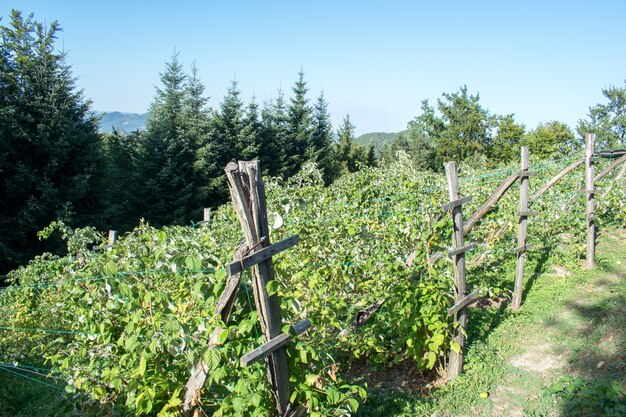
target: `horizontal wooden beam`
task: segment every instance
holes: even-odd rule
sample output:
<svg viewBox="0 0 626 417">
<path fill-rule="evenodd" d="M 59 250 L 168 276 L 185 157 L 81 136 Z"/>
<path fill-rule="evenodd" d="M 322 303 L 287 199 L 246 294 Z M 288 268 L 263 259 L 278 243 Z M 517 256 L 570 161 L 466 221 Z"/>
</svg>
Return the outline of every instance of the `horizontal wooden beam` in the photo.
<svg viewBox="0 0 626 417">
<path fill-rule="evenodd" d="M 266 247 L 250 255 L 245 257 L 239 261 L 234 261 L 227 265 L 226 269 L 229 276 L 239 273 L 246 269 L 265 261 L 269 259 L 273 256 L 285 250 L 294 246 L 298 243 L 299 237 L 297 234 Z"/>
<path fill-rule="evenodd" d="M 291 339 L 292 335 L 287 333 L 281 333 L 281 334 L 245 355 L 240 360 L 240 365 L 244 367 L 248 366 L 270 355 L 270 354 L 284 345 Z M 301 334 L 312 326 L 310 321 L 307 319 L 295 325 L 291 328 L 297 336 Z"/>
<path fill-rule="evenodd" d="M 533 171 L 520 171 L 519 176 L 522 177 L 528 177 L 536 175 L 537 173 Z"/>
<path fill-rule="evenodd" d="M 455 200 L 454 200 L 442 206 L 443 210 L 446 211 L 450 210 L 456 207 L 466 203 L 472 200 L 473 196 L 468 196 Z"/>
<path fill-rule="evenodd" d="M 476 242 L 472 242 L 468 244 L 458 248 L 448 250 L 448 257 L 452 258 L 453 257 L 459 254 L 464 253 L 470 250 L 475 248 L 478 244 Z"/>
<path fill-rule="evenodd" d="M 478 297 L 478 290 L 474 290 L 473 292 L 463 298 L 456 304 L 448 310 L 448 315 L 451 316 L 461 309 L 466 306 Z"/>
</svg>

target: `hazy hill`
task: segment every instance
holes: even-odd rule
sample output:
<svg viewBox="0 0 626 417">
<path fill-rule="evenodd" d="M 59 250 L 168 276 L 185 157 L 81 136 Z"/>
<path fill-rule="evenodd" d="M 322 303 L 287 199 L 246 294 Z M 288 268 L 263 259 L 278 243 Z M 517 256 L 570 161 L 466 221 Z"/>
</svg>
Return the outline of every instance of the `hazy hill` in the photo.
<svg viewBox="0 0 626 417">
<path fill-rule="evenodd" d="M 355 138 L 355 142 L 369 148 L 369 146 L 373 145 L 377 155 L 379 154 L 385 144 L 391 144 L 393 141 L 399 134 L 404 132 L 393 133 L 377 132 L 373 132 L 371 133 L 367 133 Z"/>
<path fill-rule="evenodd" d="M 136 130 L 144 130 L 148 113 L 140 114 L 114 111 L 112 112 L 97 112 L 100 117 L 99 130 L 104 133 L 112 132 L 114 128 L 120 131 L 128 132 L 129 133 Z"/>
</svg>

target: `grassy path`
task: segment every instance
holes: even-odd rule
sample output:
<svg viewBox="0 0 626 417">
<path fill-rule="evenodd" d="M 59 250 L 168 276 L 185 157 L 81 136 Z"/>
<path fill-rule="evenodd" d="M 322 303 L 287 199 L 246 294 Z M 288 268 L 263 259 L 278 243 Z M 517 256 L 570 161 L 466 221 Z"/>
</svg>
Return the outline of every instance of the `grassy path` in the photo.
<svg viewBox="0 0 626 417">
<path fill-rule="evenodd" d="M 358 416 L 422 416 L 435 417 L 458 416 L 573 416 L 626 416 L 626 333 L 626 231 L 605 231 L 599 242 L 597 250 L 597 267 L 592 270 L 584 270 L 576 266 L 553 265 L 526 284 L 526 295 L 522 309 L 514 314 L 504 307 L 472 310 L 470 314 L 470 341 L 464 374 L 454 383 L 435 390 L 429 398 L 423 399 L 391 393 L 371 395 L 370 402 L 360 410 Z"/>
</svg>

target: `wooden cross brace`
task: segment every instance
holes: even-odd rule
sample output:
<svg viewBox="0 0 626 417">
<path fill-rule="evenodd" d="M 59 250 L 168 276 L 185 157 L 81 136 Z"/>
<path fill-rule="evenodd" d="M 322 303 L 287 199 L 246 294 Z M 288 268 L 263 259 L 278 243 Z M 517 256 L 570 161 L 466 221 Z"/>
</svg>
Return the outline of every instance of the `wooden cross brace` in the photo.
<svg viewBox="0 0 626 417">
<path fill-rule="evenodd" d="M 265 343 L 251 352 L 240 358 L 240 365 L 244 367 L 248 366 L 268 356 L 273 352 L 287 343 L 292 337 L 292 335 L 288 333 L 283 333 L 278 336 Z M 307 319 L 291 327 L 296 336 L 300 335 L 311 327 L 311 322 Z"/>
<path fill-rule="evenodd" d="M 473 249 L 477 246 L 477 242 L 472 242 L 468 244 L 458 248 L 454 248 L 449 250 L 448 253 L 448 257 L 452 258 L 458 255 L 466 252 Z"/>
<path fill-rule="evenodd" d="M 443 205 L 442 207 L 444 211 L 448 211 L 456 207 L 466 203 L 472 201 L 473 197 L 474 196 L 466 196 L 449 202 L 449 203 Z"/>
<path fill-rule="evenodd" d="M 232 262 L 225 267 L 229 277 L 239 273 L 246 269 L 265 261 L 277 254 L 285 250 L 294 246 L 299 242 L 299 235 L 294 235 L 269 246 L 263 248 L 251 254 L 244 257 L 241 260 Z"/>
<path fill-rule="evenodd" d="M 460 300 L 452 307 L 448 310 L 448 315 L 451 316 L 461 309 L 466 306 L 478 297 L 478 290 L 474 290 L 474 291 Z"/>
</svg>

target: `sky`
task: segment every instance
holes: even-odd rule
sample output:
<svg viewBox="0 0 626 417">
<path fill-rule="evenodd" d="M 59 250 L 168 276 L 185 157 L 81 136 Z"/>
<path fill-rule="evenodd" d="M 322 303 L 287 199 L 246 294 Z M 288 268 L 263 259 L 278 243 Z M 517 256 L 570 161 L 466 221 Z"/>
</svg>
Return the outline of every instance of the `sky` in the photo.
<svg viewBox="0 0 626 417">
<path fill-rule="evenodd" d="M 176 51 L 188 71 L 194 61 L 213 108 L 218 107 L 231 80 L 237 80 L 246 104 L 254 96 L 258 103 L 274 99 L 281 88 L 288 98 L 299 71 L 303 70 L 312 103 L 323 90 L 335 129 L 348 113 L 358 135 L 369 132 L 395 132 L 405 130 L 408 122 L 419 115 L 422 99 L 434 104 L 442 94 L 455 92 L 465 85 L 471 94 L 480 94 L 480 103 L 492 114 L 512 114 L 529 129 L 554 119 L 575 127 L 594 104 L 606 102 L 601 90 L 612 86 L 624 87 L 626 78 L 626 35 L 622 18 L 626 15 L 626 0 L 564 1 L 536 0 L 464 1 L 371 1 L 365 0 L 267 1 L 110 0 L 106 1 L 52 0 L 0 0 L 1 24 L 6 24 L 11 8 L 19 10 L 49 24 L 56 19 L 63 29 L 56 45 L 66 52 L 78 85 L 97 111 L 146 112 L 160 83 L 159 74 Z"/>
</svg>

